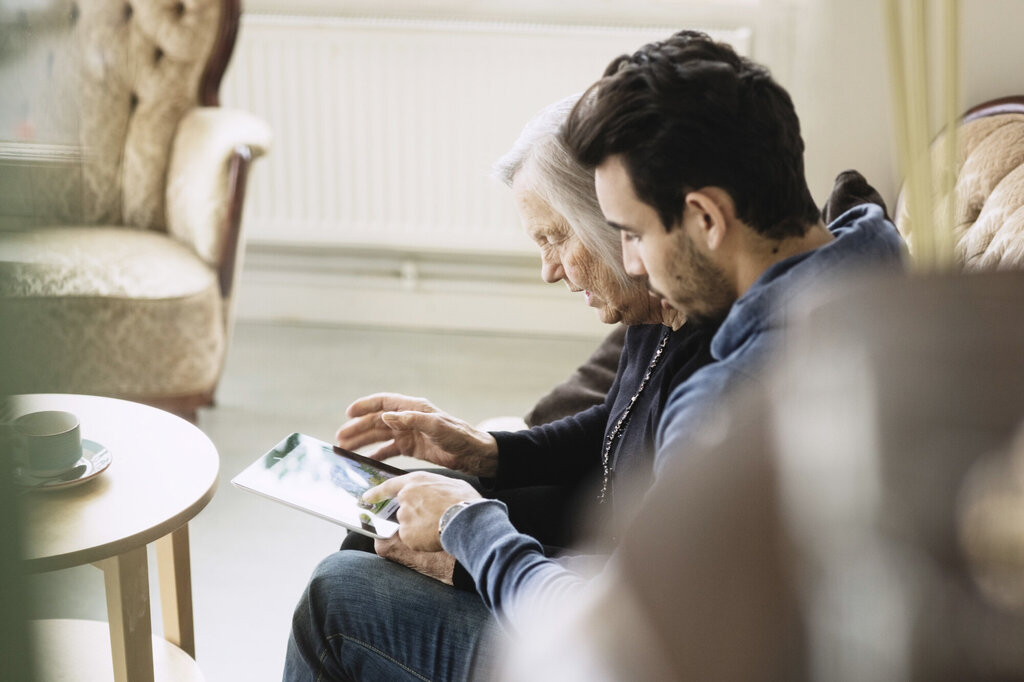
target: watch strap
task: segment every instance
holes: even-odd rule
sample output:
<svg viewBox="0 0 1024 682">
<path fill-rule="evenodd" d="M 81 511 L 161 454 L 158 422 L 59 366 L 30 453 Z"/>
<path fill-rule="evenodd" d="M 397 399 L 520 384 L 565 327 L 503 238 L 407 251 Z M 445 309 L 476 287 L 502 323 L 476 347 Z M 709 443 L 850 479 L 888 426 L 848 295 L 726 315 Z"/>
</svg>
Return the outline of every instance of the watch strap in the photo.
<svg viewBox="0 0 1024 682">
<path fill-rule="evenodd" d="M 444 530 L 455 517 L 464 509 L 474 504 L 484 500 L 473 500 L 469 501 L 461 501 L 454 504 L 447 508 L 442 514 L 439 521 L 438 528 L 439 535 L 443 534 Z"/>
</svg>

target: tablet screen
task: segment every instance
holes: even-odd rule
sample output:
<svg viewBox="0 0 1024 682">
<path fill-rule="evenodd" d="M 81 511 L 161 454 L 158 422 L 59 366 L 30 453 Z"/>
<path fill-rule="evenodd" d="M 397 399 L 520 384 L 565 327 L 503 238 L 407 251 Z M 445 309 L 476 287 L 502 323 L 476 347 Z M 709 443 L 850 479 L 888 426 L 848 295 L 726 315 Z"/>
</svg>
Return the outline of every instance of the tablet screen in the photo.
<svg viewBox="0 0 1024 682">
<path fill-rule="evenodd" d="M 232 480 L 236 485 L 375 537 L 389 537 L 398 525 L 388 519 L 397 505 L 391 500 L 383 501 L 368 508 L 360 503 L 360 494 L 388 479 L 406 473 L 401 470 L 356 454 L 303 434 L 292 433 Z"/>
</svg>

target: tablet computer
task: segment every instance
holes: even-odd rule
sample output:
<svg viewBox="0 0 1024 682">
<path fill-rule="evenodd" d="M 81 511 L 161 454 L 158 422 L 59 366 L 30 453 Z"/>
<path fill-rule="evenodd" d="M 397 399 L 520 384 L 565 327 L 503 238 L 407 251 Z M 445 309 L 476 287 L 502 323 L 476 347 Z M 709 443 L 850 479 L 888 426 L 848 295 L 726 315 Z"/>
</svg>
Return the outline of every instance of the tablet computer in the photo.
<svg viewBox="0 0 1024 682">
<path fill-rule="evenodd" d="M 399 527 L 393 517 L 398 503 L 394 500 L 387 500 L 371 506 L 363 505 L 360 494 L 388 479 L 408 473 L 400 469 L 371 459 L 300 433 L 293 433 L 285 438 L 272 449 L 232 479 L 232 483 L 241 488 L 333 522 L 351 530 L 381 539 L 391 537 Z"/>
</svg>

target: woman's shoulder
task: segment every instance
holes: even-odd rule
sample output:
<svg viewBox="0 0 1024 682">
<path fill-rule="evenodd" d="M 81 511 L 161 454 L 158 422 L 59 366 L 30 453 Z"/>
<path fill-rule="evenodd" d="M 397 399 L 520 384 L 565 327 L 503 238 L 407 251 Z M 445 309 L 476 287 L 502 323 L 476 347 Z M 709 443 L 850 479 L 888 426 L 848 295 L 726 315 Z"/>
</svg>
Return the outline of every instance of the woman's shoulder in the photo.
<svg viewBox="0 0 1024 682">
<path fill-rule="evenodd" d="M 659 339 L 668 327 L 660 324 L 634 324 L 627 327 L 625 338 L 625 343 L 628 345 L 643 342 L 650 339 Z"/>
<path fill-rule="evenodd" d="M 705 321 L 701 322 L 687 321 L 677 330 L 673 331 L 673 336 L 680 339 L 705 339 L 709 340 L 715 335 L 722 323 L 722 319 L 715 321 Z"/>
<path fill-rule="evenodd" d="M 711 351 L 711 341 L 718 328 L 718 324 L 699 324 L 688 322 L 677 330 L 673 331 L 666 345 L 665 352 L 669 355 L 666 359 L 666 364 L 675 375 L 675 383 L 686 380 L 690 375 L 702 367 L 713 362 Z"/>
<path fill-rule="evenodd" d="M 693 348 L 708 345 L 718 328 L 719 324 L 699 324 L 691 322 L 685 322 L 677 331 L 661 324 L 642 324 L 629 326 L 626 333 L 625 342 L 625 348 L 633 352 L 648 348 L 655 349 L 662 341 L 667 334 L 666 351 L 683 347 Z"/>
<path fill-rule="evenodd" d="M 674 333 L 670 328 L 660 324 L 638 324 L 628 326 L 625 337 L 623 353 L 631 358 L 642 357 L 648 357 L 653 353 L 667 333 L 669 334 L 668 344 L 672 344 Z"/>
</svg>

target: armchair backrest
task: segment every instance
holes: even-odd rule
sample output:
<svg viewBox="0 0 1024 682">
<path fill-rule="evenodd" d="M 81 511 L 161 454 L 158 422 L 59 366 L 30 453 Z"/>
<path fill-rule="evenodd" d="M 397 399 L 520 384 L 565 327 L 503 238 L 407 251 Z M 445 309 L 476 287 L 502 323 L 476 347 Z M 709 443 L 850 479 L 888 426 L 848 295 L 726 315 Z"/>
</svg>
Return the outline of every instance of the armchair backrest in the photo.
<svg viewBox="0 0 1024 682">
<path fill-rule="evenodd" d="M 1024 269 L 1024 95 L 987 102 L 968 111 L 961 121 L 958 131 L 960 154 L 955 174 L 954 253 L 958 268 L 965 271 L 1001 269 Z M 900 200 L 896 214 L 896 224 L 913 246 L 913 217 L 908 214 L 906 202 Z M 940 135 L 932 145 L 933 168 L 941 169 L 946 147 L 946 135 Z M 944 219 L 946 197 L 934 204 L 933 218 L 937 221 Z"/>
<path fill-rule="evenodd" d="M 55 181 L 34 184 L 44 194 L 40 203 L 50 208 L 48 218 L 62 223 L 115 224 L 162 231 L 166 229 L 165 200 L 167 170 L 175 132 L 182 117 L 197 105 L 217 105 L 217 88 L 234 44 L 239 12 L 238 0 L 59 0 L 60 9 L 48 11 L 51 34 L 58 34 L 49 51 L 46 82 L 39 85 L 45 104 L 34 108 L 41 137 L 52 136 L 80 149 L 81 158 L 76 172 L 56 174 Z"/>
</svg>

